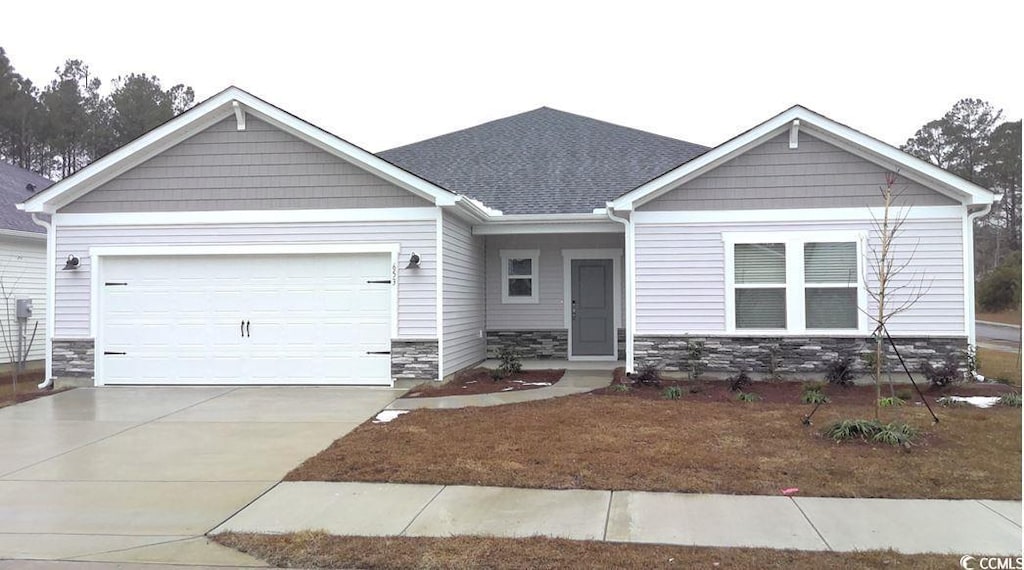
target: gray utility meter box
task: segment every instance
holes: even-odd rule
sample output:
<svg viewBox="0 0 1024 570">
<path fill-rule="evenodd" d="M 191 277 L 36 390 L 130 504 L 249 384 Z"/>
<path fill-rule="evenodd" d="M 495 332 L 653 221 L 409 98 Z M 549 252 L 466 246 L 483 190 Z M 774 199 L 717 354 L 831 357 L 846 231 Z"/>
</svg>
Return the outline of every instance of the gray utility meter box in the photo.
<svg viewBox="0 0 1024 570">
<path fill-rule="evenodd" d="M 31 299 L 16 299 L 16 315 L 17 319 L 22 319 L 24 320 L 30 318 L 32 315 L 33 308 Z"/>
</svg>

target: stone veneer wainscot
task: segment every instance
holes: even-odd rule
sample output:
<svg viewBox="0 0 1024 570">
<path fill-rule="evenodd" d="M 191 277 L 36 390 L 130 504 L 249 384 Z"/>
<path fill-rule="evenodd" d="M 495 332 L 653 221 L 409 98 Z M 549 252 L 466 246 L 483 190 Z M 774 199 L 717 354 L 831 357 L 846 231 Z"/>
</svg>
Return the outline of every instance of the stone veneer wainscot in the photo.
<svg viewBox="0 0 1024 570">
<path fill-rule="evenodd" d="M 393 379 L 398 380 L 406 379 L 427 381 L 439 379 L 438 341 L 433 339 L 411 340 L 403 340 L 392 339 L 391 344 L 391 374 Z"/>
</svg>

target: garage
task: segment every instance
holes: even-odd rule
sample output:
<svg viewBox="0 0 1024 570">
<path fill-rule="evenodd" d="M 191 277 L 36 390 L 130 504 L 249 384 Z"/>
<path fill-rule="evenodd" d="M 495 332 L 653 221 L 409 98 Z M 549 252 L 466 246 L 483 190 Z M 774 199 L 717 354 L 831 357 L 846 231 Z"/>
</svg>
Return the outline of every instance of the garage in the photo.
<svg viewBox="0 0 1024 570">
<path fill-rule="evenodd" d="M 99 259 L 95 288 L 98 298 L 96 330 L 97 384 L 278 384 L 391 385 L 390 347 L 393 313 L 392 259 L 389 253 L 255 255 L 251 254 L 106 256 Z"/>
</svg>

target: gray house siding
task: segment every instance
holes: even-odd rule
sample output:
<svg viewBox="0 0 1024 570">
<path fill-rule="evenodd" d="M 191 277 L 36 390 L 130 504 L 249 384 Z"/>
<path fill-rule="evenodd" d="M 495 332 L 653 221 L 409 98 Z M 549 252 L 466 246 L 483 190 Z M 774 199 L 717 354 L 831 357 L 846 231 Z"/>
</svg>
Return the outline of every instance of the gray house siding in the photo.
<svg viewBox="0 0 1024 570">
<path fill-rule="evenodd" d="M 272 223 L 262 224 L 131 226 L 58 226 L 56 232 L 56 255 L 59 260 L 73 253 L 81 259 L 81 267 L 75 271 L 55 271 L 55 338 L 90 338 L 91 277 L 90 248 L 100 246 L 144 246 L 291 244 L 355 243 L 397 243 L 401 245 L 400 261 L 407 260 L 414 250 L 421 258 L 421 268 L 415 271 L 402 271 L 400 262 L 398 281 L 398 337 L 415 339 L 436 338 L 436 222 L 432 220 L 417 221 L 358 223 Z"/>
<path fill-rule="evenodd" d="M 442 342 L 444 376 L 481 361 L 485 358 L 485 340 L 483 334 L 485 326 L 485 307 L 484 238 L 472 235 L 470 225 L 449 213 L 444 213 L 442 224 L 443 267 L 442 272 L 443 294 L 443 321 Z"/>
<path fill-rule="evenodd" d="M 801 131 L 798 149 L 790 149 L 788 134 L 779 135 L 710 171 L 640 206 L 639 210 L 648 211 L 737 210 L 760 209 L 823 208 L 880 206 L 879 187 L 884 184 L 887 169 L 811 136 Z M 905 203 L 922 206 L 957 205 L 956 201 L 914 182 L 902 178 L 897 182 Z"/>
<path fill-rule="evenodd" d="M 636 259 L 636 335 L 675 335 L 721 333 L 726 331 L 725 314 L 725 247 L 721 232 L 765 232 L 853 230 L 868 233 L 870 247 L 878 244 L 869 219 L 859 221 L 823 222 L 678 224 L 637 222 L 635 233 Z M 964 275 L 962 222 L 960 218 L 944 219 L 908 219 L 895 246 L 896 263 L 907 262 L 907 267 L 899 276 L 904 280 L 921 279 L 927 291 L 914 305 L 891 320 L 889 328 L 893 334 L 902 334 L 963 336 L 965 332 Z M 910 294 L 912 288 L 894 293 L 897 304 L 900 295 Z M 906 283 L 897 281 L 896 287 Z"/>
<path fill-rule="evenodd" d="M 61 209 L 65 213 L 186 211 L 285 209 L 370 208 L 432 206 L 432 203 L 367 172 L 292 135 L 250 116 L 244 131 L 237 131 L 234 117 L 224 120 L 129 170 Z"/>
</svg>

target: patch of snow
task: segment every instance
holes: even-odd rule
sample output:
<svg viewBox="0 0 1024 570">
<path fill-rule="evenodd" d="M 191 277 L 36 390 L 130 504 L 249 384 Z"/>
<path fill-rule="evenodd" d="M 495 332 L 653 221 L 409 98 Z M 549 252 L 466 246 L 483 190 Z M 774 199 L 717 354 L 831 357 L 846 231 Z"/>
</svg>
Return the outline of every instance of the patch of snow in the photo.
<svg viewBox="0 0 1024 570">
<path fill-rule="evenodd" d="M 408 410 L 384 410 L 377 414 L 374 419 L 372 423 L 386 423 L 390 422 L 398 417 L 403 414 L 408 413 Z"/>
<path fill-rule="evenodd" d="M 553 384 L 549 382 L 521 382 L 522 385 L 527 386 L 550 386 Z"/>
<path fill-rule="evenodd" d="M 468 381 L 464 383 L 466 384 L 473 384 L 477 382 L 476 380 L 471 380 L 473 381 Z"/>
<path fill-rule="evenodd" d="M 974 375 L 976 381 L 979 382 L 985 382 L 986 380 L 985 376 L 975 372 Z"/>
<path fill-rule="evenodd" d="M 988 408 L 994 406 L 1001 398 L 997 396 L 971 396 L 967 397 L 959 396 L 948 396 L 949 399 L 955 401 L 961 401 L 980 408 Z"/>
<path fill-rule="evenodd" d="M 514 390 L 516 388 L 512 387 L 506 387 L 501 390 L 502 392 Z"/>
</svg>

